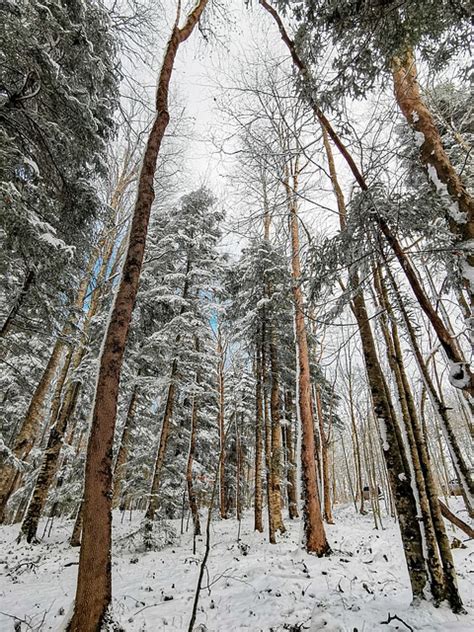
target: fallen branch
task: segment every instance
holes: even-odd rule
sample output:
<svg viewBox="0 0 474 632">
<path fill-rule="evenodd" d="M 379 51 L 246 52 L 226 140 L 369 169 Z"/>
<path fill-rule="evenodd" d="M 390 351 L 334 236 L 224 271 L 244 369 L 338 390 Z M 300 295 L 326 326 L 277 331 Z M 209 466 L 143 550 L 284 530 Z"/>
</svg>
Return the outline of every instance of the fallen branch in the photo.
<svg viewBox="0 0 474 632">
<path fill-rule="evenodd" d="M 399 617 L 396 615 L 390 615 L 390 613 L 388 613 L 388 617 L 386 621 L 382 621 L 381 624 L 389 624 L 391 621 L 396 620 L 400 622 L 407 627 L 407 629 L 411 631 L 409 632 L 414 632 L 414 629 Z"/>
<path fill-rule="evenodd" d="M 457 516 L 439 499 L 439 504 L 443 517 L 447 519 L 465 533 L 470 539 L 474 538 L 474 530 L 470 526 Z"/>
</svg>

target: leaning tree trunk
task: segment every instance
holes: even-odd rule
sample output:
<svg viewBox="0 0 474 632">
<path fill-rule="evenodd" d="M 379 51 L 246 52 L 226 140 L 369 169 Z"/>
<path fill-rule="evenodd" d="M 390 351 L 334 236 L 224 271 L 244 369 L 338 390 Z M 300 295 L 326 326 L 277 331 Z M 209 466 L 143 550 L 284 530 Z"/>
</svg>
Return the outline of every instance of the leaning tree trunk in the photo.
<svg viewBox="0 0 474 632">
<path fill-rule="evenodd" d="M 385 220 L 374 207 L 374 220 L 395 254 L 422 309 L 427 316 L 446 354 L 450 367 L 450 382 L 454 387 L 464 391 L 472 411 L 474 412 L 474 374 L 465 359 L 459 352 L 455 343 L 425 293 L 409 260 L 395 235 Z M 314 80 L 309 69 L 300 56 L 294 41 L 289 38 L 283 23 L 278 13 L 266 0 L 258 1 L 275 20 L 282 39 L 290 52 L 293 62 L 311 89 L 307 91 L 314 114 L 338 149 L 363 192 L 369 192 L 369 187 L 363 175 L 357 166 L 353 158 L 321 109 L 313 95 Z M 454 194 L 457 190 L 463 200 L 462 213 L 464 217 L 459 229 L 465 238 L 464 243 L 467 244 L 466 253 L 468 253 L 473 233 L 473 221 L 472 198 L 467 199 L 453 179 L 452 184 Z M 472 280 L 472 254 L 469 259 L 465 258 L 463 273 Z M 436 154 L 439 148 L 433 145 L 432 151 Z M 411 78 L 411 88 L 413 91 L 413 78 Z M 472 298 L 472 285 L 469 291 Z M 437 176 L 444 185 L 442 177 Z M 454 199 L 453 204 L 458 203 Z"/>
<path fill-rule="evenodd" d="M 100 293 L 98 290 L 106 275 L 110 258 L 113 251 L 114 241 L 110 234 L 109 226 L 102 231 L 98 246 L 90 256 L 84 276 L 79 286 L 75 300 L 70 310 L 70 314 L 55 344 L 47 365 L 37 386 L 17 437 L 12 451 L 16 458 L 23 460 L 27 458 L 37 438 L 38 430 L 41 424 L 45 402 L 53 380 L 61 360 L 64 348 L 68 345 L 68 338 L 72 333 L 77 320 L 83 312 L 84 304 L 89 295 L 88 291 L 99 255 L 102 259 L 102 264 L 96 280 L 97 284 L 89 304 L 86 321 L 83 327 L 83 337 L 86 334 L 92 318 L 96 312 L 98 306 Z M 7 463 L 0 473 L 0 517 L 3 513 L 7 502 L 12 492 L 15 488 L 14 483 L 16 479 L 13 469 Z M 55 394 L 53 398 L 50 419 L 54 422 L 59 410 L 62 388 L 67 372 L 68 359 L 71 355 L 73 348 L 69 347 L 63 366 L 66 366 L 66 374 L 62 369 L 56 380 Z M 123 187 L 118 186 L 113 193 L 111 207 L 117 211 L 120 196 L 118 192 L 122 192 Z M 104 254 L 100 252 L 105 243 L 106 249 Z M 49 429 L 45 426 L 44 433 Z"/>
<path fill-rule="evenodd" d="M 427 562 L 430 572 L 433 595 L 440 602 L 446 599 L 454 612 L 463 612 L 463 605 L 458 591 L 453 559 L 438 500 L 438 492 L 432 470 L 425 438 L 417 412 L 404 364 L 397 324 L 392 310 L 384 280 L 380 271 L 376 269 L 375 280 L 380 302 L 391 322 L 391 332 L 388 331 L 387 316 L 382 315 L 382 324 L 389 354 L 389 362 L 395 377 L 406 428 L 419 495 L 419 500 L 424 521 L 428 556 Z"/>
<path fill-rule="evenodd" d="M 41 422 L 44 405 L 53 379 L 61 359 L 63 348 L 63 342 L 58 339 L 41 378 L 36 388 L 20 430 L 15 440 L 12 451 L 14 457 L 20 461 L 24 461 L 29 454 L 34 444 L 37 433 Z M 7 462 L 2 465 L 0 472 L 0 522 L 4 519 L 6 506 L 13 490 L 17 469 L 13 464 Z"/>
<path fill-rule="evenodd" d="M 68 372 L 71 374 L 78 369 L 86 351 L 87 338 L 92 321 L 100 305 L 101 293 L 96 291 L 92 296 L 82 327 L 82 335 L 77 348 L 71 358 L 72 351 L 69 351 L 68 358 L 58 379 L 51 412 L 52 425 L 43 461 L 30 504 L 21 529 L 20 536 L 25 535 L 28 542 L 35 541 L 38 524 L 47 500 L 49 489 L 59 468 L 59 461 L 61 450 L 65 440 L 65 432 L 74 413 L 81 389 L 81 381 L 73 381 L 67 388 L 61 404 L 61 398 L 65 379 Z M 106 248 L 102 258 L 102 262 L 97 278 L 97 285 L 101 286 L 106 276 L 115 241 L 111 237 L 106 244 Z M 86 299 L 84 295 L 82 302 Z"/>
<path fill-rule="evenodd" d="M 32 497 L 20 531 L 19 541 L 23 535 L 29 543 L 37 539 L 36 535 L 39 521 L 47 500 L 48 493 L 54 478 L 58 470 L 60 450 L 62 446 L 67 423 L 71 411 L 74 407 L 77 398 L 79 382 L 76 382 L 69 390 L 64 400 L 59 413 L 58 419 L 52 427 L 50 433 L 47 446 L 45 450 L 43 460 Z"/>
<path fill-rule="evenodd" d="M 189 37 L 207 4 L 207 0 L 199 0 L 199 4 L 187 17 L 184 27 L 180 29 L 176 21 L 166 48 L 159 78 L 156 99 L 156 116 L 149 134 L 139 178 L 137 195 L 122 274 L 104 341 L 100 362 L 86 462 L 83 519 L 83 531 L 74 614 L 68 627 L 70 632 L 96 632 L 104 622 L 111 600 L 111 533 L 112 449 L 117 410 L 118 391 L 123 357 L 138 286 L 143 259 L 150 212 L 154 197 L 154 179 L 159 151 L 170 118 L 168 110 L 168 95 L 171 76 L 178 47 Z"/>
<path fill-rule="evenodd" d="M 41 378 L 34 392 L 27 411 L 20 429 L 16 437 L 12 450 L 14 457 L 23 462 L 29 455 L 37 437 L 41 424 L 45 403 L 63 354 L 64 347 L 67 346 L 67 339 L 71 334 L 74 321 L 82 310 L 95 261 L 95 257 L 91 257 L 85 275 L 79 286 L 75 300 L 71 310 L 71 314 L 57 339 Z M 16 469 L 13 464 L 4 463 L 0 472 L 0 522 L 2 521 L 7 503 L 14 488 L 14 483 L 16 476 Z"/>
<path fill-rule="evenodd" d="M 474 301 L 474 250 L 472 246 L 474 238 L 474 201 L 463 181 L 454 168 L 443 147 L 440 135 L 431 112 L 421 97 L 417 76 L 416 62 L 412 50 L 407 50 L 405 54 L 395 57 L 392 62 L 392 73 L 396 100 L 409 126 L 421 135 L 423 141 L 419 148 L 421 161 L 429 177 L 440 193 L 445 195 L 448 199 L 447 210 L 449 227 L 459 244 L 457 251 L 461 258 L 460 270 L 464 286 L 470 298 L 470 317 L 467 321 L 471 336 L 471 342 L 474 346 L 474 327 L 473 323 Z"/>
<path fill-rule="evenodd" d="M 474 514 L 474 484 L 467 464 L 448 415 L 448 410 L 438 393 L 436 389 L 420 350 L 414 328 L 400 296 L 397 285 L 393 276 L 387 267 L 387 271 L 397 300 L 398 307 L 402 316 L 410 341 L 413 352 L 424 383 L 432 403 L 435 414 L 439 420 L 446 443 L 451 456 L 454 468 L 462 489 L 467 509 L 471 516 Z"/>
<path fill-rule="evenodd" d="M 323 524 L 319 499 L 317 476 L 314 456 L 315 452 L 314 422 L 311 395 L 309 354 L 305 321 L 304 303 L 301 274 L 298 214 L 296 195 L 298 185 L 296 168 L 292 187 L 287 176 L 285 182 L 290 225 L 291 245 L 291 259 L 293 283 L 293 294 L 295 310 L 295 333 L 297 352 L 298 405 L 301 428 L 301 454 L 303 509 L 306 551 L 322 556 L 331 552 L 326 536 Z"/>
<path fill-rule="evenodd" d="M 427 580 L 427 571 L 423 551 L 423 538 L 417 518 L 417 508 L 405 449 L 388 388 L 379 361 L 364 296 L 356 269 L 350 271 L 349 280 L 353 295 L 351 307 L 357 321 L 362 347 L 363 356 L 376 417 L 379 425 L 385 462 L 398 516 L 402 541 L 414 598 L 419 599 L 425 598 L 424 590 Z M 341 230 L 346 227 L 346 207 L 333 161 L 329 159 L 331 181 L 336 194 Z M 326 148 L 328 159 L 333 156 L 328 142 Z"/>
<path fill-rule="evenodd" d="M 394 377 L 397 388 L 399 402 L 413 470 L 413 476 L 416 482 L 417 492 L 417 498 L 421 515 L 427 555 L 427 565 L 429 569 L 431 588 L 434 599 L 439 603 L 445 598 L 445 584 L 441 562 L 438 552 L 438 545 L 430 505 L 426 483 L 420 460 L 419 447 L 416 443 L 414 426 L 418 421 L 411 415 L 413 411 L 409 405 L 408 400 L 411 394 L 408 383 L 403 377 L 404 368 L 393 338 L 393 334 L 389 330 L 386 314 L 387 306 L 381 294 L 380 281 L 377 270 L 375 275 L 375 284 L 378 294 L 378 299 L 384 310 L 379 315 L 380 326 L 383 334 L 389 367 Z"/>
</svg>

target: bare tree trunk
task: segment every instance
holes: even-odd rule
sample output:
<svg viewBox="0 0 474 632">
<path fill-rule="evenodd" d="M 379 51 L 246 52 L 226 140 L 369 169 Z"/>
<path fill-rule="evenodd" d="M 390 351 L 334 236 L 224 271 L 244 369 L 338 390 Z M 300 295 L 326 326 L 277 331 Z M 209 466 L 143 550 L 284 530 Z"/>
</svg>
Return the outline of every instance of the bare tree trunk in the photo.
<svg viewBox="0 0 474 632">
<path fill-rule="evenodd" d="M 357 503 L 356 493 L 355 493 L 351 475 L 346 451 L 342 434 L 341 435 L 341 442 L 343 453 L 346 470 L 346 472 L 348 479 L 351 496 L 353 501 L 354 507 L 356 513 L 358 512 Z"/>
<path fill-rule="evenodd" d="M 73 324 L 77 317 L 76 314 L 82 310 L 91 275 L 95 261 L 95 257 L 91 257 L 85 274 L 77 291 L 77 295 L 71 310 L 71 314 L 57 339 L 52 352 L 31 400 L 25 416 L 12 448 L 13 456 L 22 462 L 28 457 L 37 437 L 41 424 L 45 403 L 53 381 L 59 366 L 68 337 L 71 333 Z M 0 472 L 0 522 L 2 521 L 7 503 L 13 491 L 16 469 L 13 464 L 4 463 Z M 53 422 L 57 415 L 51 416 Z"/>
<path fill-rule="evenodd" d="M 39 520 L 43 511 L 51 484 L 58 470 L 59 456 L 63 441 L 65 429 L 71 412 L 76 402 L 79 389 L 79 383 L 75 382 L 73 386 L 69 388 L 60 409 L 58 417 L 51 429 L 41 468 L 36 483 L 32 498 L 29 504 L 27 512 L 22 525 L 18 541 L 21 539 L 22 535 L 26 537 L 27 542 L 37 541 L 36 535 Z"/>
<path fill-rule="evenodd" d="M 114 466 L 113 476 L 114 486 L 112 503 L 112 507 L 116 507 L 120 501 L 122 494 L 122 482 L 125 474 L 124 470 L 128 458 L 131 434 L 133 427 L 136 410 L 138 395 L 138 386 L 134 385 L 129 404 L 125 421 L 123 428 L 118 451 Z"/>
<path fill-rule="evenodd" d="M 398 307 L 403 318 L 410 341 L 417 363 L 436 415 L 438 416 L 445 439 L 452 458 L 454 467 L 464 493 L 465 499 L 468 510 L 472 515 L 474 508 L 474 484 L 467 465 L 448 416 L 447 408 L 442 401 L 440 396 L 436 390 L 419 348 L 415 332 L 409 317 L 398 292 L 398 287 L 393 276 L 387 266 L 388 274 L 397 299 Z"/>
<path fill-rule="evenodd" d="M 217 346 L 218 364 L 217 368 L 218 386 L 218 423 L 220 447 L 219 470 L 219 506 L 220 516 L 223 520 L 227 518 L 227 500 L 226 477 L 225 467 L 226 463 L 226 455 L 225 442 L 226 438 L 225 425 L 225 388 L 224 365 L 224 351 L 222 343 L 220 328 L 218 328 L 217 339 Z"/>
<path fill-rule="evenodd" d="M 304 300 L 301 285 L 301 273 L 298 216 L 296 193 L 298 187 L 296 167 L 292 187 L 287 176 L 285 184 L 287 193 L 288 210 L 290 217 L 291 251 L 291 258 L 293 282 L 293 294 L 295 309 L 295 332 L 297 351 L 298 406 L 302 437 L 301 446 L 303 509 L 304 523 L 306 542 L 306 550 L 319 556 L 328 555 L 331 551 L 327 541 L 321 514 L 315 460 L 315 443 L 313 409 L 312 411 L 309 355 L 304 312 Z"/>
<path fill-rule="evenodd" d="M 287 461 L 287 484 L 288 504 L 289 518 L 292 520 L 298 518 L 297 472 L 293 432 L 293 403 L 291 390 L 287 389 L 285 397 L 285 404 L 286 420 L 285 431 L 286 439 Z"/>
<path fill-rule="evenodd" d="M 70 547 L 76 547 L 80 546 L 81 542 L 82 522 L 83 502 L 82 499 L 77 512 L 72 534 L 70 540 Z"/>
<path fill-rule="evenodd" d="M 351 435 L 353 448 L 356 483 L 356 498 L 358 498 L 360 503 L 359 507 L 359 511 L 363 516 L 366 512 L 364 507 L 363 482 L 363 475 L 359 437 L 356 422 L 353 397 L 352 377 L 350 369 L 348 375 L 348 385 L 349 407 L 351 426 Z"/>
<path fill-rule="evenodd" d="M 18 313 L 21 308 L 35 277 L 33 270 L 27 270 L 23 284 L 18 295 L 15 300 L 13 305 L 7 317 L 0 330 L 0 339 L 7 335 L 11 328 Z"/>
<path fill-rule="evenodd" d="M 426 496 L 434 533 L 434 541 L 437 545 L 439 557 L 442 567 L 442 589 L 440 600 L 446 599 L 454 612 L 464 612 L 464 610 L 457 586 L 457 581 L 452 554 L 441 513 L 438 497 L 438 491 L 432 470 L 425 437 L 420 422 L 404 365 L 398 329 L 389 299 L 383 276 L 379 273 L 377 278 L 379 285 L 383 304 L 391 321 L 393 348 L 399 382 L 405 398 L 407 413 L 411 427 L 410 439 L 413 433 L 413 454 L 418 453 L 418 460 L 421 476 L 424 482 Z M 438 570 L 432 559 L 428 556 L 432 582 Z"/>
<path fill-rule="evenodd" d="M 436 488 L 432 474 L 424 436 L 422 432 L 405 369 L 396 325 L 380 271 L 375 270 L 375 285 L 380 303 L 384 310 L 380 316 L 381 327 L 385 340 L 389 365 L 395 377 L 403 419 L 411 456 L 413 470 L 418 492 L 418 496 L 425 534 L 425 541 L 427 549 L 427 562 L 430 574 L 432 593 L 438 603 L 447 598 L 455 612 L 462 611 L 462 604 L 457 589 L 452 556 L 439 508 Z M 389 330 L 386 315 L 391 318 L 391 333 Z"/>
<path fill-rule="evenodd" d="M 63 344 L 58 338 L 40 381 L 37 386 L 32 398 L 21 428 L 16 438 L 12 451 L 14 455 L 18 460 L 23 461 L 27 458 L 32 448 L 41 422 L 43 409 L 48 392 L 61 359 L 63 348 Z M 0 473 L 0 516 L 2 521 L 5 514 L 5 509 L 12 492 L 16 471 L 15 465 L 8 463 L 3 463 Z"/>
<path fill-rule="evenodd" d="M 283 520 L 281 505 L 281 485 L 282 451 L 281 416 L 280 397 L 279 368 L 276 337 L 273 324 L 270 323 L 269 342 L 271 377 L 271 393 L 270 400 L 271 422 L 271 444 L 270 467 L 270 496 L 271 510 L 275 531 L 279 531 L 284 534 L 286 530 Z"/>
<path fill-rule="evenodd" d="M 240 427 L 238 421 L 237 412 L 235 412 L 236 452 L 236 518 L 239 523 L 239 535 L 240 533 L 240 524 L 242 517 L 242 507 L 241 486 L 242 464 L 242 449 L 241 442 Z"/>
<path fill-rule="evenodd" d="M 152 523 L 154 519 L 156 510 L 158 509 L 159 501 L 158 494 L 161 483 L 161 478 L 169 436 L 172 416 L 173 414 L 176 386 L 175 382 L 177 374 L 178 362 L 175 357 L 172 364 L 166 402 L 164 411 L 159 444 L 155 465 L 152 483 L 146 512 L 145 513 L 145 543 L 149 545 L 148 536 L 153 527 Z"/>
<path fill-rule="evenodd" d="M 86 351 L 87 336 L 93 319 L 100 305 L 101 292 L 97 292 L 92 297 L 82 327 L 82 336 L 74 353 L 69 350 L 63 369 L 58 378 L 51 411 L 51 428 L 44 459 L 22 527 L 20 535 L 25 535 L 28 542 L 36 541 L 37 526 L 47 500 L 49 489 L 59 468 L 59 458 L 66 430 L 73 416 L 81 388 L 81 381 L 74 381 L 69 384 L 61 405 L 61 397 L 65 380 L 68 372 L 73 373 L 78 369 Z M 102 263 L 97 278 L 97 283 L 101 287 L 106 276 L 109 263 L 114 248 L 114 239 L 110 236 L 102 257 Z M 84 302 L 85 296 L 81 295 L 81 302 Z M 88 284 L 82 289 L 86 290 Z M 70 371 L 70 362 L 72 367 Z"/>
<path fill-rule="evenodd" d="M 150 132 L 139 177 L 138 190 L 122 275 L 105 337 L 100 363 L 86 463 L 83 518 L 83 531 L 74 614 L 68 628 L 70 632 L 96 632 L 104 622 L 111 600 L 111 535 L 112 447 L 116 420 L 118 389 L 123 358 L 133 308 L 135 302 L 143 259 L 150 211 L 154 198 L 153 183 L 159 151 L 169 121 L 168 102 L 168 89 L 178 46 L 187 39 L 196 25 L 208 1 L 200 0 L 195 9 L 188 15 L 183 29 L 178 26 L 178 15 L 166 48 L 159 77 L 156 100 L 156 116 Z"/>
<path fill-rule="evenodd" d="M 197 397 L 193 396 L 191 415 L 191 421 L 190 442 L 186 472 L 186 478 L 190 508 L 193 520 L 195 536 L 201 535 L 201 531 L 198 507 L 197 502 L 196 495 L 194 491 L 192 469 L 196 440 L 197 418 Z"/>
<path fill-rule="evenodd" d="M 255 363 L 256 373 L 256 402 L 255 425 L 255 485 L 254 508 L 254 529 L 262 533 L 263 531 L 263 496 L 262 473 L 263 451 L 263 439 L 262 435 L 263 417 L 262 376 L 262 360 L 260 346 L 260 342 L 257 340 L 256 359 Z"/>
<path fill-rule="evenodd" d="M 192 398 L 191 411 L 191 419 L 190 436 L 189 449 L 186 470 L 186 480 L 188 492 L 189 504 L 192 516 L 194 528 L 194 536 L 201 535 L 201 531 L 198 505 L 193 483 L 193 464 L 195 451 L 198 420 L 198 397 L 195 393 Z M 199 341 L 196 335 L 195 342 L 196 352 L 199 353 Z M 196 385 L 199 386 L 200 378 L 199 372 L 196 372 Z"/>
<path fill-rule="evenodd" d="M 474 539 L 474 531 L 471 527 L 452 512 L 449 509 L 442 501 L 439 501 L 440 508 L 442 515 L 466 534 L 470 539 Z"/>
<path fill-rule="evenodd" d="M 267 365 L 266 342 L 266 327 L 265 310 L 264 312 L 262 330 L 261 350 L 262 368 L 263 404 L 264 439 L 265 453 L 265 471 L 267 499 L 268 528 L 269 530 L 269 543 L 276 544 L 276 533 L 271 494 L 272 494 L 271 479 L 271 417 L 269 413 L 267 379 Z"/>
<path fill-rule="evenodd" d="M 388 388 L 379 361 L 369 318 L 357 271 L 352 269 L 349 276 L 350 285 L 354 294 L 350 305 L 356 318 L 360 335 L 364 360 L 376 418 L 379 424 L 383 451 L 390 483 L 398 515 L 402 540 L 414 598 L 425 599 L 424 589 L 427 581 L 427 571 L 423 551 L 423 541 L 420 526 L 417 520 L 417 507 L 411 483 L 411 475 L 402 438 Z M 331 179 L 337 198 L 341 231 L 346 227 L 346 209 L 343 195 L 339 185 L 336 172 L 332 160 Z M 329 142 L 325 149 L 331 154 Z"/>
<path fill-rule="evenodd" d="M 320 434 L 321 440 L 321 465 L 323 496 L 323 512 L 324 520 L 329 524 L 334 524 L 334 520 L 332 514 L 330 487 L 329 462 L 328 449 L 329 443 L 324 428 L 324 422 L 322 410 L 320 389 L 318 385 L 316 385 L 316 400 Z"/>
</svg>

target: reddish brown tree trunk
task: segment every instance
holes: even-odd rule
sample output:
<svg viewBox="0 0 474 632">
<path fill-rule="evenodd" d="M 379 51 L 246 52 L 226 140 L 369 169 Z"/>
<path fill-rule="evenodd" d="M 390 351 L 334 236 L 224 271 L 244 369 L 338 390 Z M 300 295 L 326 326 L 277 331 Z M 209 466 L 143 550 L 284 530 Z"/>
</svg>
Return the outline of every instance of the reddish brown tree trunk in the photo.
<svg viewBox="0 0 474 632">
<path fill-rule="evenodd" d="M 154 178 L 159 151 L 169 121 L 168 102 L 168 91 L 178 46 L 190 36 L 208 1 L 200 0 L 198 5 L 188 16 L 184 27 L 180 29 L 177 20 L 166 48 L 159 77 L 156 100 L 156 116 L 149 134 L 139 178 L 137 195 L 121 279 L 115 299 L 102 350 L 86 461 L 83 518 L 83 530 L 74 615 L 68 627 L 70 632 L 97 632 L 104 622 L 111 600 L 111 512 L 112 490 L 112 448 L 116 417 L 118 392 L 123 357 L 138 286 L 143 259 L 150 212 L 154 197 Z"/>
<path fill-rule="evenodd" d="M 438 189 L 444 185 L 451 202 L 448 206 L 447 217 L 450 229 L 460 243 L 458 254 L 462 257 L 460 267 L 465 287 L 470 297 L 470 319 L 473 315 L 474 303 L 474 282 L 472 278 L 474 267 L 474 255 L 470 246 L 474 238 L 474 201 L 461 178 L 456 172 L 443 147 L 440 135 L 432 115 L 421 95 L 418 83 L 416 63 L 412 50 L 407 50 L 405 54 L 394 58 L 392 64 L 395 98 L 409 126 L 421 135 L 423 141 L 420 147 L 420 159 L 431 179 Z M 473 325 L 468 320 L 473 345 L 472 333 Z"/>
<path fill-rule="evenodd" d="M 286 180 L 287 200 L 290 219 L 291 251 L 291 259 L 293 282 L 293 294 L 295 309 L 295 333 L 298 363 L 297 371 L 298 389 L 298 403 L 302 437 L 301 446 L 302 484 L 304 525 L 307 551 L 322 556 L 331 552 L 326 536 L 322 519 L 315 462 L 315 444 L 313 412 L 312 408 L 309 355 L 304 312 L 304 299 L 301 284 L 300 248 L 297 204 L 295 196 L 298 187 L 296 167 L 292 187 L 287 176 Z"/>
</svg>

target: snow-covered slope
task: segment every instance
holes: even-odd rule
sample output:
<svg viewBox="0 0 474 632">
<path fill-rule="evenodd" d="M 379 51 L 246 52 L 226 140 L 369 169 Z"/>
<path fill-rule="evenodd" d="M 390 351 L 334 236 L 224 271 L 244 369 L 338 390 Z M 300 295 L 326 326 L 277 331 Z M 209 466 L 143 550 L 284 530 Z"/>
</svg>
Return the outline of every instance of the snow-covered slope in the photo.
<svg viewBox="0 0 474 632">
<path fill-rule="evenodd" d="M 426 632 L 467 632 L 473 630 L 474 589 L 474 542 L 466 542 L 467 548 L 454 550 L 461 592 L 470 614 L 456 617 L 445 607 L 436 609 L 427 605 L 411 608 L 407 577 L 397 527 L 389 518 L 385 518 L 383 531 L 374 531 L 372 517 L 355 515 L 352 507 L 341 507 L 335 511 L 336 525 L 326 527 L 334 554 L 324 560 L 309 556 L 299 549 L 300 522 L 288 523 L 288 531 L 276 545 L 270 545 L 265 537 L 253 532 L 251 515 L 241 525 L 240 542 L 237 542 L 238 524 L 233 520 L 214 522 L 212 526 L 212 548 L 201 594 L 195 630 L 219 632 L 238 630 L 258 631 L 309 630 L 360 632 L 422 630 Z M 121 539 L 138 528 L 141 515 L 135 514 L 131 522 L 126 518 L 122 524 L 117 513 L 114 526 L 115 550 L 113 561 L 114 617 L 126 631 L 181 632 L 188 629 L 200 561 L 204 548 L 204 538 L 198 539 L 196 556 L 192 550 L 192 538 L 189 532 L 179 536 L 179 522 L 172 523 L 178 533 L 176 543 L 158 552 L 138 553 L 128 550 Z M 51 534 L 36 546 L 15 543 L 18 525 L 0 528 L 0 628 L 1 632 L 14 631 L 15 617 L 24 622 L 16 630 L 62 630 L 71 610 L 77 571 L 78 550 L 70 548 L 67 542 L 72 523 L 65 521 L 54 524 Z M 449 537 L 466 538 L 448 526 Z M 400 617 L 386 623 L 389 613 Z"/>
</svg>

